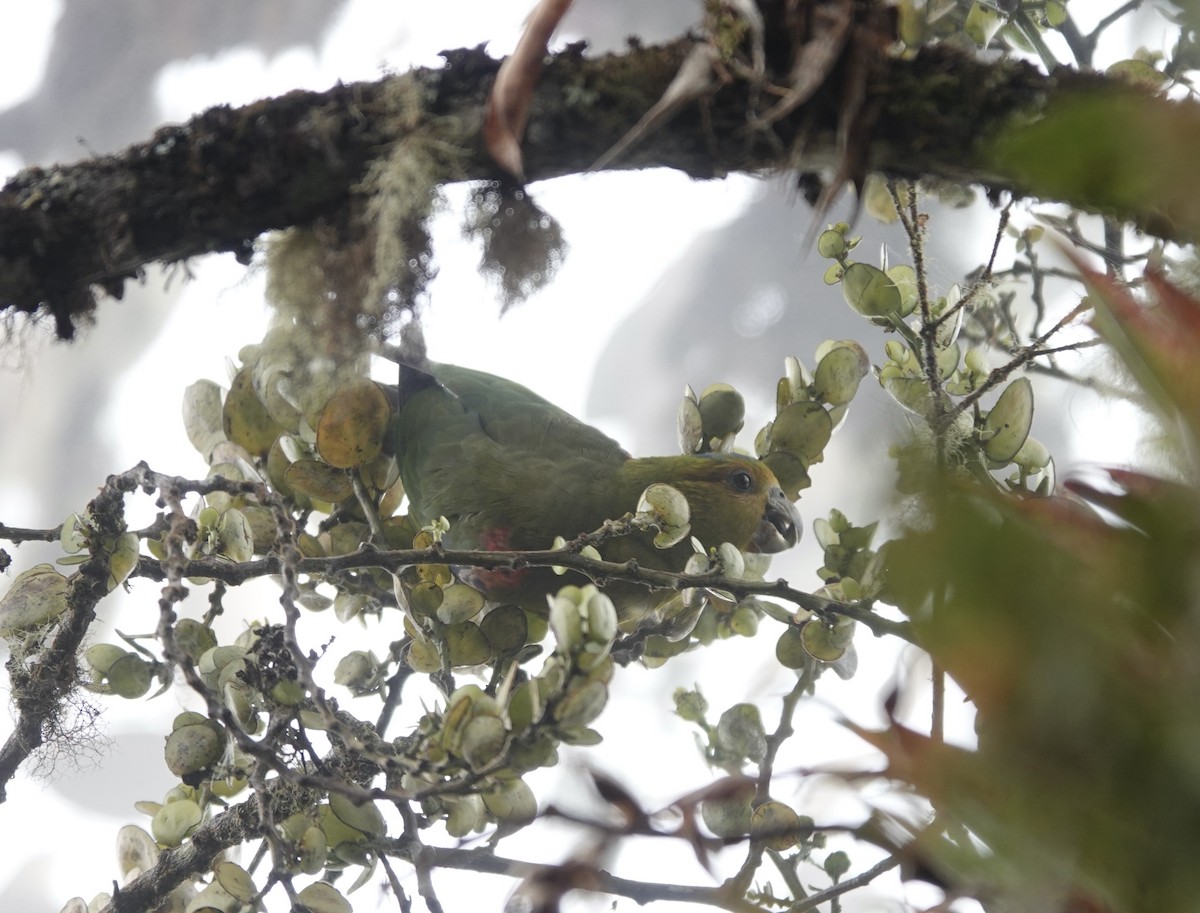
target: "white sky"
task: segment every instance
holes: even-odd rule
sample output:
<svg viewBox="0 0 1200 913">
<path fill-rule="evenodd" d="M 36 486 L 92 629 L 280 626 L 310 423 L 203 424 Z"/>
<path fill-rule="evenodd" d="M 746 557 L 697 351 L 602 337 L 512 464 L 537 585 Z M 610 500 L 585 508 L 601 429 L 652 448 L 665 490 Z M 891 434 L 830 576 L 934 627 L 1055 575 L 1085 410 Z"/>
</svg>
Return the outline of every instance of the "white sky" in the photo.
<svg viewBox="0 0 1200 913">
<path fill-rule="evenodd" d="M 433 226 L 441 272 L 431 292 L 437 304 L 426 320 L 431 355 L 506 374 L 539 390 L 551 385 L 556 403 L 582 415 L 592 363 L 619 320 L 652 290 L 664 264 L 695 235 L 735 217 L 754 187 L 748 178 L 694 184 L 680 174 L 649 173 L 593 176 L 553 182 L 533 189 L 540 203 L 563 221 L 572 250 L 552 287 L 498 322 L 494 295 L 476 273 L 477 252 L 460 240 L 457 215 L 464 189 L 450 188 L 448 212 Z M 163 121 L 181 120 L 214 103 L 240 103 L 298 87 L 325 88 L 335 80 L 374 79 L 384 66 L 399 70 L 413 64 L 435 64 L 437 50 L 489 41 L 495 54 L 515 43 L 528 1 L 473 0 L 427 4 L 352 0 L 319 51 L 289 50 L 272 57 L 245 48 L 167 66 L 155 86 Z M 228 256 L 193 263 L 196 280 L 187 285 L 162 331 L 169 344 L 149 346 L 128 366 L 105 426 L 116 471 L 145 458 L 154 468 L 187 474 L 206 470 L 178 427 L 133 434 L 121 418 L 142 409 L 154 414 L 176 415 L 183 387 L 202 376 L 226 383 L 224 361 L 243 344 L 258 340 L 265 325 L 261 276 L 249 275 Z M 89 898 L 109 883 L 116 872 L 112 847 L 118 825 L 147 822 L 132 811 L 121 820 L 86 813 L 40 782 L 24 776 L 13 784 L 0 820 L 26 822 L 18 841 L 6 840 L 0 878 L 0 893 L 12 875 L 46 880 L 45 910 L 52 913 L 73 893 Z M 730 643 L 700 658 L 690 656 L 655 674 L 633 673 L 634 684 L 600 719 L 615 758 L 634 747 L 645 756 L 678 755 L 685 728 L 663 707 L 646 706 L 636 689 L 662 699 L 664 674 L 683 686 L 711 674 L 704 664 L 760 662 Z M 4 9 L 6 27 L 0 30 L 0 110 L 29 96 L 38 87 L 60 1 L 41 0 Z M 826 722 L 848 702 L 869 700 L 896 670 L 895 657 L 864 633 L 858 640 L 864 666 L 877 674 L 852 683 L 823 679 L 819 699 L 804 706 L 798 728 L 821 727 L 820 758 L 860 758 L 861 745 Z M 788 686 L 786 676 L 770 671 L 725 677 L 724 689 L 710 694 L 714 707 L 766 695 L 765 708 Z M 106 704 L 106 724 L 116 731 L 140 722 L 158 733 L 179 707 L 170 694 L 155 701 Z M 683 766 L 640 771 L 645 795 L 663 797 L 704 783 L 709 775 L 695 756 Z M 37 492 L 0 481 L 0 521 L 16 524 L 55 523 L 59 518 L 36 517 Z M 1110 431 L 1088 439 L 1088 451 L 1098 460 L 1128 458 L 1128 442 Z M 663 861 L 651 854 L 626 853 L 621 859 L 623 875 L 661 879 Z M 454 876 L 437 875 L 449 911 L 471 909 Z M 485 879 L 489 908 L 494 909 L 509 887 L 503 879 Z M 685 877 L 702 884 L 706 876 L 687 860 L 675 858 Z M 631 220 L 626 209 L 630 198 L 655 200 Z M 0 178 L 21 165 L 0 153 Z M 354 897 L 357 909 L 371 909 L 368 888 Z M 216 323 L 224 327 L 220 340 L 210 339 L 202 328 Z M 542 779 L 551 789 L 563 774 L 556 770 Z M 0 713 L 0 739 L 9 729 L 7 713 Z M 1082 406 L 1075 418 L 1082 427 L 1091 421 Z M 152 588 L 142 586 L 144 599 L 153 599 Z M 101 763 L 131 763 L 116 756 Z"/>
</svg>

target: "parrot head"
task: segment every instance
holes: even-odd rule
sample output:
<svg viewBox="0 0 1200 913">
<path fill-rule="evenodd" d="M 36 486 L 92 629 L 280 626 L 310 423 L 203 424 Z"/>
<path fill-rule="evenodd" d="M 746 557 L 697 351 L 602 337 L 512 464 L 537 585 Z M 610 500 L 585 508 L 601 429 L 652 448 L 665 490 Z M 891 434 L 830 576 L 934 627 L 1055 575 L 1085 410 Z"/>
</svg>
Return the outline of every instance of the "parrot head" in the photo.
<svg viewBox="0 0 1200 913">
<path fill-rule="evenodd" d="M 786 497 L 771 470 L 760 460 L 736 454 L 703 454 L 628 460 L 621 471 L 634 479 L 632 488 L 645 481 L 641 490 L 655 482 L 671 485 L 684 495 L 689 505 L 693 535 L 706 546 L 728 541 L 745 551 L 774 554 L 797 544 L 801 530 L 799 512 Z"/>
</svg>

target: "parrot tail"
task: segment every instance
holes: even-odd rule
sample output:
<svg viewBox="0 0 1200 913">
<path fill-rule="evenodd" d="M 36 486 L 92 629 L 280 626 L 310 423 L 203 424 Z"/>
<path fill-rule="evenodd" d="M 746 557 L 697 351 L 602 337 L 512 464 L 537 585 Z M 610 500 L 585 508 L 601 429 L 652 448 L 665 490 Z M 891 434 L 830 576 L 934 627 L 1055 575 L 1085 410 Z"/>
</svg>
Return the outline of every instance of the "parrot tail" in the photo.
<svg viewBox="0 0 1200 913">
<path fill-rule="evenodd" d="M 419 323 L 414 320 L 404 328 L 399 349 L 399 375 L 397 391 L 397 407 L 401 406 L 417 393 L 429 387 L 439 385 L 432 373 L 432 366 L 428 358 L 424 337 Z"/>
</svg>

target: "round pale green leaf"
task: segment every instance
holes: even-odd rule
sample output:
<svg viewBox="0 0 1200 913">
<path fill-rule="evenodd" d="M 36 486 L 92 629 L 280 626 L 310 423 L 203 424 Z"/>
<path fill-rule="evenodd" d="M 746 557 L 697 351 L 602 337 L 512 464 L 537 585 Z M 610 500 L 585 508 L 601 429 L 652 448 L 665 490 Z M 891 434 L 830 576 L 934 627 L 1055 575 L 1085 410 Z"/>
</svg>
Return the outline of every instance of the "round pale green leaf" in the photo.
<svg viewBox="0 0 1200 913">
<path fill-rule="evenodd" d="M 371 604 L 369 599 L 363 594 L 352 593 L 344 591 L 339 591 L 333 600 L 334 613 L 339 622 L 347 622 L 356 618 Z"/>
<path fill-rule="evenodd" d="M 935 334 L 935 342 L 937 346 L 947 346 L 957 340 L 960 334 L 966 312 L 966 308 L 958 308 L 955 312 L 953 317 L 938 324 Z M 955 294 L 947 296 L 947 302 L 961 300 L 961 291 L 957 285 L 951 289 Z"/>
<path fill-rule="evenodd" d="M 129 653 L 116 660 L 109 668 L 106 676 L 107 682 L 114 694 L 127 699 L 134 699 L 144 696 L 149 689 L 153 675 L 153 668 L 149 662 L 137 654 Z"/>
<path fill-rule="evenodd" d="M 474 717 L 468 721 L 461 734 L 459 753 L 473 770 L 480 771 L 499 758 L 503 751 L 507 740 L 508 734 L 502 721 L 498 717 L 482 715 Z"/>
<path fill-rule="evenodd" d="M 221 684 L 222 698 L 225 705 L 230 711 L 241 727 L 251 733 L 256 732 L 258 728 L 258 715 L 252 699 L 253 693 L 249 688 L 240 682 L 227 680 Z"/>
<path fill-rule="evenodd" d="M 207 724 L 209 719 L 202 714 L 194 711 L 183 711 L 174 717 L 172 725 L 172 731 L 174 731 L 188 725 Z"/>
<path fill-rule="evenodd" d="M 526 613 L 516 605 L 502 605 L 489 612 L 478 624 L 494 655 L 499 656 L 515 653 L 525 645 L 528 634 L 528 625 Z"/>
<path fill-rule="evenodd" d="M 482 799 L 489 813 L 499 820 L 511 823 L 525 823 L 532 820 L 537 815 L 537 802 L 532 790 L 520 779 L 500 782 L 496 787 L 482 793 Z"/>
<path fill-rule="evenodd" d="M 160 851 L 151 835 L 138 825 L 123 825 L 118 832 L 117 841 L 118 869 L 123 879 L 127 879 L 132 872 L 146 872 L 156 864 Z"/>
<path fill-rule="evenodd" d="M 60 545 L 67 554 L 75 554 L 86 547 L 90 533 L 87 523 L 76 513 L 72 513 L 62 524 L 59 539 Z"/>
<path fill-rule="evenodd" d="M 453 837 L 462 838 L 484 825 L 486 820 L 484 804 L 477 794 L 459 797 L 448 797 L 443 800 L 448 808 L 446 823 L 447 832 Z"/>
<path fill-rule="evenodd" d="M 582 590 L 578 587 L 568 586 L 562 588 L 551 600 L 549 616 L 549 625 L 554 634 L 558 652 L 566 654 L 575 652 L 583 642 L 583 624 L 581 616 Z"/>
<path fill-rule="evenodd" d="M 579 747 L 589 747 L 602 744 L 603 736 L 595 730 L 585 727 L 575 727 L 571 728 L 561 726 L 555 731 L 564 744 Z M 544 766 L 556 763 L 556 759 L 552 759 L 550 763 Z"/>
<path fill-rule="evenodd" d="M 106 676 L 109 670 L 116 661 L 127 655 L 127 651 L 113 644 L 99 643 L 91 646 L 84 652 L 84 659 L 88 666 L 100 677 Z"/>
<path fill-rule="evenodd" d="M 688 454 L 695 453 L 700 450 L 704 439 L 703 422 L 699 408 L 689 387 L 688 393 L 681 401 L 677 414 L 677 437 L 681 452 Z"/>
<path fill-rule="evenodd" d="M 903 375 L 881 377 L 881 383 L 885 390 L 903 407 L 907 410 L 923 417 L 928 414 L 932 403 L 932 397 L 927 383 L 921 378 Z"/>
<path fill-rule="evenodd" d="M 1012 460 L 1028 438 L 1033 419 L 1034 401 L 1032 386 L 1028 378 L 1022 377 L 1011 383 L 1003 392 L 985 420 L 982 434 L 984 454 L 996 463 L 1006 463 Z"/>
<path fill-rule="evenodd" d="M 771 426 L 770 445 L 772 451 L 793 451 L 811 460 L 821 455 L 832 434 L 832 422 L 828 413 L 820 404 L 813 402 L 797 402 L 788 406 L 779 413 Z"/>
<path fill-rule="evenodd" d="M 723 575 L 728 577 L 739 578 L 744 577 L 746 572 L 746 565 L 743 553 L 731 543 L 725 542 L 719 545 L 717 549 L 717 559 Z"/>
<path fill-rule="evenodd" d="M 296 459 L 302 459 L 303 450 L 296 439 L 284 433 L 276 439 L 267 455 L 266 466 L 266 475 L 273 486 L 282 494 L 291 498 L 296 494 L 286 480 L 286 471 Z"/>
<path fill-rule="evenodd" d="M 317 874 L 324 868 L 328 855 L 328 841 L 324 831 L 320 827 L 312 826 L 305 830 L 297 844 L 298 854 L 298 869 L 305 874 Z"/>
<path fill-rule="evenodd" d="M 804 648 L 816 659 L 831 663 L 840 659 L 846 652 L 852 639 L 854 628 L 853 622 L 846 624 L 835 623 L 831 624 L 818 618 L 813 618 L 805 622 L 800 629 Z"/>
<path fill-rule="evenodd" d="M 508 712 L 509 720 L 514 732 L 524 730 L 533 722 L 535 713 L 540 714 L 543 706 L 541 701 L 537 681 L 529 680 L 519 685 L 513 690 L 509 699 Z"/>
<path fill-rule="evenodd" d="M 298 428 L 301 418 L 301 411 L 291 395 L 291 379 L 287 368 L 265 366 L 260 363 L 256 372 L 256 390 L 270 415 L 283 427 L 290 430 Z"/>
<path fill-rule="evenodd" d="M 207 380 L 200 380 L 187 387 L 184 394 L 182 411 L 185 431 L 190 442 L 207 462 L 216 445 L 227 440 L 224 426 L 223 407 L 220 387 L 214 382 Z"/>
<path fill-rule="evenodd" d="M 238 901 L 227 893 L 217 882 L 212 881 L 186 903 L 185 913 L 242 913 L 244 906 Z"/>
<path fill-rule="evenodd" d="M 815 398 L 831 405 L 838 405 L 850 402 L 857 391 L 859 384 L 869 371 L 870 365 L 866 352 L 861 346 L 853 342 L 843 342 L 821 357 L 814 374 L 814 392 Z"/>
<path fill-rule="evenodd" d="M 855 262 L 847 268 L 842 278 L 843 295 L 847 303 L 859 314 L 866 317 L 883 317 L 901 313 L 903 302 L 899 288 L 888 275 L 878 268 L 865 263 Z"/>
<path fill-rule="evenodd" d="M 1005 22 L 1005 18 L 992 5 L 974 2 L 966 17 L 964 24 L 964 30 L 969 38 L 982 48 L 986 47 Z"/>
<path fill-rule="evenodd" d="M 799 496 L 799 492 L 811 486 L 811 479 L 808 473 L 804 460 L 794 453 L 780 450 L 768 454 L 762 458 L 762 462 L 772 471 L 788 499 L 795 501 Z"/>
<path fill-rule="evenodd" d="M 316 882 L 299 891 L 297 898 L 300 904 L 311 913 L 352 913 L 353 908 L 349 901 L 335 888 L 326 882 Z"/>
<path fill-rule="evenodd" d="M 738 390 L 727 384 L 713 384 L 706 388 L 700 395 L 698 406 L 702 421 L 703 435 L 705 439 L 720 438 L 741 430 L 745 415 L 745 402 Z"/>
<path fill-rule="evenodd" d="M 396 484 L 399 479 L 399 464 L 394 456 L 386 453 L 381 453 L 360 468 L 360 474 L 363 481 L 369 488 L 377 492 L 386 491 Z"/>
<path fill-rule="evenodd" d="M 320 461 L 309 459 L 301 459 L 291 464 L 284 473 L 284 481 L 289 488 L 316 500 L 335 503 L 345 500 L 353 494 L 353 483 L 346 473 Z"/>
<path fill-rule="evenodd" d="M 43 627 L 56 619 L 66 610 L 69 587 L 69 581 L 50 564 L 40 564 L 20 573 L 0 601 L 0 636 L 7 639 L 26 634 Z"/>
<path fill-rule="evenodd" d="M 225 666 L 232 662 L 243 659 L 247 656 L 245 647 L 234 644 L 228 644 L 213 647 L 202 654 L 197 664 L 198 670 L 202 676 L 210 676 L 215 678 Z"/>
<path fill-rule="evenodd" d="M 588 647 L 594 653 L 607 653 L 608 648 L 617 636 L 617 608 L 604 592 L 589 585 L 582 590 L 588 595 L 582 606 L 583 622 L 587 629 Z"/>
<path fill-rule="evenodd" d="M 729 839 L 746 836 L 750 831 L 752 816 L 750 800 L 753 796 L 753 787 L 746 790 L 737 790 L 733 795 L 704 799 L 701 805 L 701 816 L 706 827 L 718 837 Z"/>
<path fill-rule="evenodd" d="M 729 617 L 728 625 L 731 633 L 737 636 L 752 637 L 756 634 L 758 629 L 759 615 L 753 608 L 747 605 L 739 605 Z"/>
<path fill-rule="evenodd" d="M 766 734 L 758 708 L 754 704 L 742 703 L 731 707 L 722 714 L 717 725 L 717 741 L 721 749 L 736 757 L 756 761 L 761 760 L 766 754 Z"/>
<path fill-rule="evenodd" d="M 884 224 L 889 225 L 895 223 L 899 218 L 894 201 L 888 187 L 887 181 L 877 174 L 869 174 L 865 183 L 862 194 L 863 208 L 869 215 Z"/>
<path fill-rule="evenodd" d="M 444 624 L 453 624 L 474 618 L 482 609 L 485 603 L 485 597 L 480 591 L 466 584 L 456 583 L 442 590 L 442 600 L 436 611 L 438 619 Z"/>
<path fill-rule="evenodd" d="M 334 555 L 349 554 L 358 550 L 361 546 L 370 536 L 370 529 L 366 523 L 354 521 L 337 524 L 328 531 L 329 554 Z"/>
<path fill-rule="evenodd" d="M 243 368 L 233 379 L 230 390 L 226 397 L 223 410 L 223 428 L 227 438 L 258 457 L 266 457 L 275 440 L 284 430 L 271 416 L 254 390 L 252 373 L 249 368 Z"/>
<path fill-rule="evenodd" d="M 817 243 L 817 249 L 820 256 L 830 259 L 835 259 L 843 256 L 847 251 L 846 239 L 842 232 L 832 229 L 827 229 L 818 236 Z"/>
<path fill-rule="evenodd" d="M 431 616 L 435 614 L 442 603 L 444 598 L 442 588 L 433 582 L 425 581 L 415 585 L 409 593 L 407 600 L 409 607 L 417 614 L 423 616 Z"/>
<path fill-rule="evenodd" d="M 436 645 L 431 641 L 423 637 L 414 637 L 405 655 L 405 662 L 415 671 L 428 674 L 441 670 L 441 655 Z"/>
<path fill-rule="evenodd" d="M 1046 446 L 1033 437 L 1029 435 L 1013 458 L 1013 462 L 1029 471 L 1034 471 L 1043 469 L 1050 463 L 1051 457 L 1050 453 Z"/>
<path fill-rule="evenodd" d="M 318 822 L 326 837 L 328 847 L 340 850 L 342 844 L 361 842 L 367 838 L 364 832 L 345 823 L 332 811 L 329 805 L 322 805 L 318 810 Z"/>
<path fill-rule="evenodd" d="M 219 553 L 230 560 L 238 563 L 249 561 L 253 555 L 253 536 L 250 526 L 243 513 L 235 508 L 230 508 L 222 513 L 218 521 L 217 530 L 220 543 Z"/>
<path fill-rule="evenodd" d="M 758 805 L 752 812 L 750 830 L 752 838 L 763 841 L 771 849 L 781 852 L 793 847 L 801 837 L 801 819 L 794 810 L 786 804 L 775 800 L 771 800 Z"/>
<path fill-rule="evenodd" d="M 369 652 L 358 650 L 349 653 L 338 662 L 334 672 L 334 683 L 347 688 L 353 692 L 360 693 L 374 681 L 376 669 L 378 665 Z"/>
<path fill-rule="evenodd" d="M 317 427 L 316 447 L 319 454 L 326 463 L 337 468 L 355 468 L 373 460 L 380 454 L 392 414 L 391 404 L 379 385 L 369 380 L 361 380 L 339 388 L 330 398 L 322 411 Z"/>
<path fill-rule="evenodd" d="M 444 633 L 446 647 L 448 651 L 451 664 L 456 667 L 478 665 L 490 660 L 492 653 L 487 641 L 479 627 L 471 621 L 463 621 L 447 626 Z"/>
<path fill-rule="evenodd" d="M 556 722 L 565 727 L 571 728 L 585 726 L 597 718 L 603 710 L 607 702 L 608 690 L 604 684 L 598 681 L 591 681 L 572 689 L 555 707 L 554 714 Z"/>
<path fill-rule="evenodd" d="M 386 832 L 386 826 L 383 817 L 373 802 L 357 804 L 347 797 L 339 793 L 331 793 L 329 797 L 329 807 L 333 813 L 341 822 L 372 839 L 382 837 Z"/>
<path fill-rule="evenodd" d="M 220 861 L 213 866 L 213 872 L 216 880 L 226 892 L 243 903 L 250 903 L 258 892 L 251 876 L 245 869 L 233 862 L 227 861 Z"/>
<path fill-rule="evenodd" d="M 250 540 L 253 551 L 262 554 L 268 552 L 275 541 L 277 536 L 277 527 L 275 518 L 270 509 L 257 504 L 245 504 L 239 508 L 250 529 Z"/>
<path fill-rule="evenodd" d="M 845 269 L 842 264 L 838 262 L 833 262 L 825 271 L 823 275 L 823 282 L 827 285 L 832 285 L 837 283 L 842 279 Z"/>
<path fill-rule="evenodd" d="M 162 806 L 151 821 L 151 833 L 158 844 L 169 847 L 179 846 L 189 833 L 199 825 L 203 818 L 203 811 L 195 801 L 185 799 L 168 803 Z"/>
<path fill-rule="evenodd" d="M 939 378 L 945 380 L 951 377 L 958 368 L 962 357 L 962 348 L 958 342 L 954 342 L 944 347 L 938 347 L 935 351 L 935 357 L 938 369 Z"/>
<path fill-rule="evenodd" d="M 211 506 L 206 506 L 199 511 L 196 519 L 202 534 L 215 527 L 219 519 L 221 512 L 218 508 Z"/>
<path fill-rule="evenodd" d="M 901 305 L 899 316 L 906 317 L 914 311 L 918 302 L 918 287 L 914 268 L 907 264 L 899 264 L 887 268 L 886 274 L 898 288 L 901 296 Z"/>
<path fill-rule="evenodd" d="M 164 754 L 168 769 L 176 776 L 182 777 L 209 768 L 219 760 L 224 751 L 224 740 L 211 724 L 207 723 L 185 725 L 174 730 L 167 739 Z"/>
<path fill-rule="evenodd" d="M 638 513 L 653 518 L 665 528 L 674 530 L 686 527 L 690 519 L 690 510 L 686 497 L 677 489 L 665 483 L 654 483 L 645 489 L 641 496 L 637 509 Z"/>
<path fill-rule="evenodd" d="M 1127 59 L 1116 62 L 1106 69 L 1106 75 L 1117 78 L 1125 82 L 1153 92 L 1160 88 L 1169 81 L 1170 77 L 1157 69 L 1147 61 L 1135 59 Z"/>
<path fill-rule="evenodd" d="M 805 667 L 810 659 L 810 654 L 804 645 L 801 630 L 796 627 L 788 626 L 776 642 L 776 657 L 782 666 L 791 669 L 800 669 Z"/>
<path fill-rule="evenodd" d="M 185 618 L 178 621 L 175 627 L 175 638 L 177 646 L 194 662 L 217 643 L 215 635 L 211 628 L 197 620 Z"/>
</svg>

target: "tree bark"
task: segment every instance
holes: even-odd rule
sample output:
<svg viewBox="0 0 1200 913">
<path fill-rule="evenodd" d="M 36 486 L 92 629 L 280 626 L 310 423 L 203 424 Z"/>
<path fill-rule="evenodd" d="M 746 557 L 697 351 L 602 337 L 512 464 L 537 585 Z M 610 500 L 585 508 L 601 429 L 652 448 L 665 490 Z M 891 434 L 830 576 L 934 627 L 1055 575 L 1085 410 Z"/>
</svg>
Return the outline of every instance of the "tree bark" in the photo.
<svg viewBox="0 0 1200 913">
<path fill-rule="evenodd" d="M 20 173 L 0 191 L 0 310 L 50 313 L 62 337 L 70 336 L 74 321 L 94 308 L 96 287 L 119 299 L 126 282 L 152 262 L 170 263 L 209 252 L 231 252 L 247 263 L 259 234 L 330 216 L 352 198 L 370 163 L 419 133 L 449 149 L 443 173 L 428 176 L 437 183 L 502 178 L 481 144 L 480 130 L 486 97 L 499 63 L 478 48 L 444 52 L 445 66 L 315 92 L 298 91 L 238 108 L 215 107 L 181 125 L 161 127 L 151 139 L 115 155 Z M 892 58 L 876 69 L 867 93 L 879 111 L 868 135 L 867 166 L 890 175 L 982 184 L 992 191 L 1040 192 L 989 154 L 990 140 L 1038 117 L 1057 96 L 1113 86 L 1105 77 L 1062 69 L 1049 77 L 1028 64 L 1006 60 L 988 62 L 936 45 L 908 59 Z M 551 57 L 535 96 L 522 151 L 531 182 L 585 171 L 660 97 L 692 45 L 685 40 L 589 59 L 575 46 Z M 806 104 L 768 129 L 752 128 L 748 121 L 755 89 L 747 81 L 730 79 L 608 167 L 612 169 L 675 168 L 702 180 L 734 172 L 813 171 L 834 166 L 838 156 L 838 91 L 832 80 Z M 1134 210 L 1110 213 L 1165 235 L 1190 235 L 1148 213 Z M 1065 201 L 1086 209 L 1094 205 L 1082 192 Z"/>
</svg>

